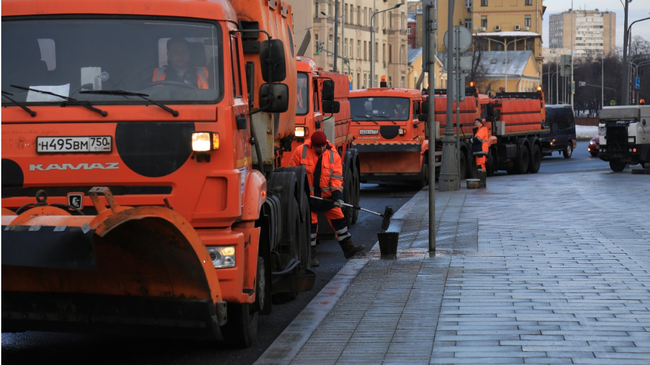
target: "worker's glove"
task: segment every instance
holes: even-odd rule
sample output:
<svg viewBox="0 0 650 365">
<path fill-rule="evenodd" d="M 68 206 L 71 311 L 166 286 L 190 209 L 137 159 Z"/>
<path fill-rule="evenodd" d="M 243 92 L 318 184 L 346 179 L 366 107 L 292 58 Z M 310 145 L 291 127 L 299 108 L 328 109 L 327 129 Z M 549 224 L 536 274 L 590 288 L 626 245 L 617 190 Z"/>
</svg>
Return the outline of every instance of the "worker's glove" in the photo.
<svg viewBox="0 0 650 365">
<path fill-rule="evenodd" d="M 344 201 L 340 199 L 339 199 L 335 201 L 334 202 L 334 206 L 341 208 L 343 207 Z"/>
</svg>

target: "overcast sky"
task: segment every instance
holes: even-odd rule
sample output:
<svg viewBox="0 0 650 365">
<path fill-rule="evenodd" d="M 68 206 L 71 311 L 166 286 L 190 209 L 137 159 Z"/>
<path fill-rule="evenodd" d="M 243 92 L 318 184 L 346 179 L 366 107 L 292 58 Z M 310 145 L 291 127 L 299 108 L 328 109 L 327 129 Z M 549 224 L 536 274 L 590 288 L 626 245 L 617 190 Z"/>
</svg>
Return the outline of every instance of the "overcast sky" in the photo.
<svg viewBox="0 0 650 365">
<path fill-rule="evenodd" d="M 616 13 L 616 45 L 617 49 L 622 47 L 623 40 L 624 12 L 623 0 L 573 0 L 573 6 L 575 10 L 579 9 L 607 11 L 611 11 Z M 548 37 L 549 32 L 548 29 L 550 15 L 564 12 L 570 10 L 572 0 L 543 0 L 543 4 L 546 8 L 543 25 L 543 34 L 544 48 L 549 46 Z M 628 20 L 629 25 L 636 20 L 650 17 L 650 0 L 633 0 L 629 3 Z M 649 20 L 637 22 L 632 27 L 632 36 L 642 36 L 645 40 L 650 41 L 650 18 Z"/>
</svg>

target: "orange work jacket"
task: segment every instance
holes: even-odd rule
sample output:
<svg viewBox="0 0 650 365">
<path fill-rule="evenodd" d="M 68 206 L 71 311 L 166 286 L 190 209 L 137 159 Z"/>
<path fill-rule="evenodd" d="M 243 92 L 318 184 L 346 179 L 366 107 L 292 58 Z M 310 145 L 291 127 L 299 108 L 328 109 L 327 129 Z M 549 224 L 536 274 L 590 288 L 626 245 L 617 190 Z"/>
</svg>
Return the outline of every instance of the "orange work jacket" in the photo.
<svg viewBox="0 0 650 365">
<path fill-rule="evenodd" d="M 198 67 L 196 73 L 198 85 L 195 85 L 200 89 L 209 89 L 208 82 L 208 71 L 207 67 Z M 164 81 L 166 78 L 166 71 L 164 67 L 162 68 L 155 68 L 154 71 L 152 81 Z"/>
<path fill-rule="evenodd" d="M 332 144 L 328 140 L 329 149 L 326 149 L 322 156 L 320 181 L 318 183 L 321 190 L 321 197 L 328 198 L 336 191 L 341 193 L 340 197 L 342 198 L 343 188 L 342 160 Z M 317 163 L 319 157 L 311 146 L 311 141 L 307 140 L 306 142 L 295 150 L 290 161 L 290 166 L 305 166 L 308 178 L 310 190 L 310 195 L 314 195 L 315 189 L 314 174 Z"/>
</svg>

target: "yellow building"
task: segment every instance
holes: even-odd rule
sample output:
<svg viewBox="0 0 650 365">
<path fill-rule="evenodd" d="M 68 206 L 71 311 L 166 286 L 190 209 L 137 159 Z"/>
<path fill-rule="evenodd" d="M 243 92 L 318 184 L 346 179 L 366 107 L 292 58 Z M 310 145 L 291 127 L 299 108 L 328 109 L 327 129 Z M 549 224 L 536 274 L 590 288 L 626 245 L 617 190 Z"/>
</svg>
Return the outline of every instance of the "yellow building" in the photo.
<svg viewBox="0 0 650 365">
<path fill-rule="evenodd" d="M 541 71 L 543 62 L 542 47 L 542 19 L 545 8 L 542 0 L 456 0 L 453 17 L 453 25 L 460 25 L 465 27 L 473 34 L 476 46 L 474 50 L 483 51 L 513 51 L 530 50 L 537 68 Z M 439 39 L 442 40 L 448 28 L 448 2 L 444 0 L 438 0 L 438 25 Z M 441 41 L 437 43 L 439 52 L 446 52 L 445 43 Z"/>
<path fill-rule="evenodd" d="M 422 54 L 422 48 L 415 49 L 409 49 L 409 59 L 408 68 L 407 87 L 411 89 L 427 89 L 429 86 L 429 79 L 428 72 L 423 72 L 423 68 L 422 63 L 423 59 Z M 436 74 L 435 81 L 435 88 L 438 89 L 442 88 L 446 83 L 447 75 L 443 68 L 443 63 L 436 56 L 435 69 Z"/>
</svg>

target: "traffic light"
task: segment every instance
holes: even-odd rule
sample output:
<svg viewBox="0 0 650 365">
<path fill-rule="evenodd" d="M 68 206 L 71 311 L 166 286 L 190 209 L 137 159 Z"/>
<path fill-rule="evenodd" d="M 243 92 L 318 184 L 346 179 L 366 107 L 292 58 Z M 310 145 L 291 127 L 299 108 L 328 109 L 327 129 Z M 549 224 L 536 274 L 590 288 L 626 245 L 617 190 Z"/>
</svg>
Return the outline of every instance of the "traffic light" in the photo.
<svg viewBox="0 0 650 365">
<path fill-rule="evenodd" d="M 317 45 L 316 54 L 320 54 L 322 52 L 323 48 L 324 42 L 320 41 L 321 42 L 317 42 Z"/>
</svg>

